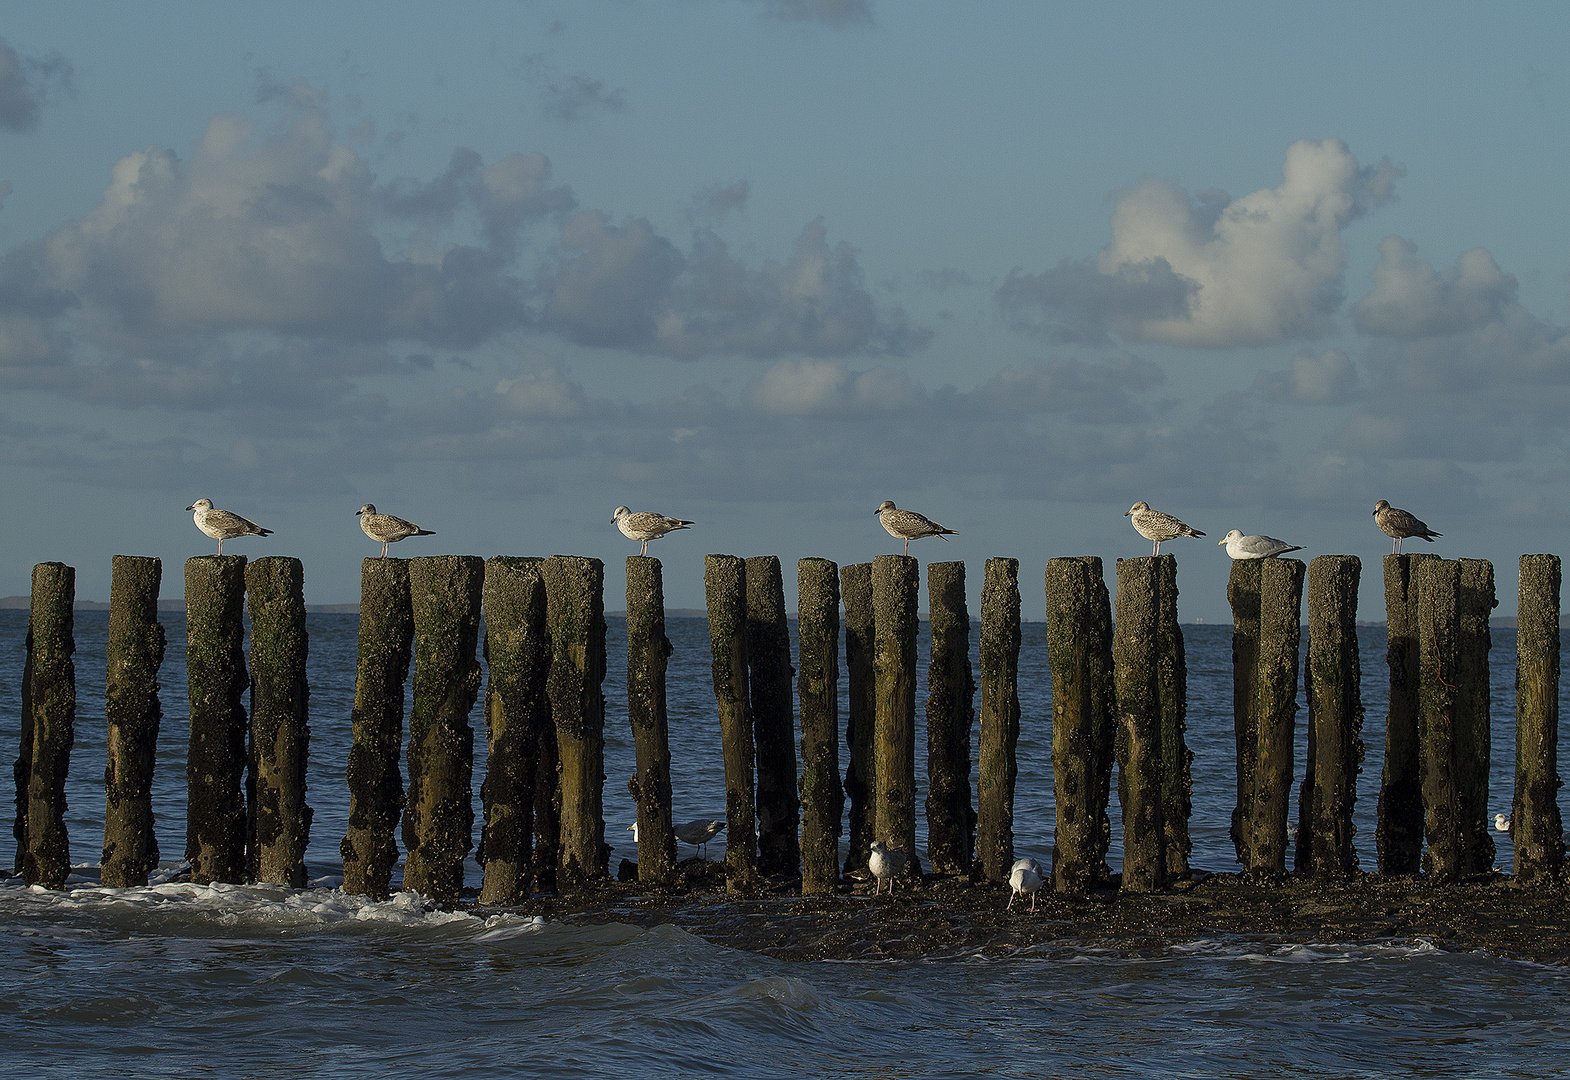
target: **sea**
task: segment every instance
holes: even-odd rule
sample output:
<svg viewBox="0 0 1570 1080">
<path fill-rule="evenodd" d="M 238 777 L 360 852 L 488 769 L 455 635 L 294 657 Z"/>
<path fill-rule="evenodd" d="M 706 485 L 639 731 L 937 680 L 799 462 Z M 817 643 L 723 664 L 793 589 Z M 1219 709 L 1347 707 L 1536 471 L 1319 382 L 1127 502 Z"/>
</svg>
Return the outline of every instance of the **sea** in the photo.
<svg viewBox="0 0 1570 1080">
<path fill-rule="evenodd" d="M 106 612 L 78 611 L 75 622 L 78 719 L 68 788 L 72 875 L 61 892 L 0 879 L 0 1076 L 445 1077 L 1163 1077 L 1570 1077 L 1570 969 L 1443 948 L 1423 939 L 1304 943 L 1219 935 L 1159 948 L 1112 948 L 1093 942 L 932 959 L 786 961 L 715 945 L 673 926 L 571 925 L 503 911 L 435 909 L 410 893 L 379 903 L 342 893 L 340 853 L 349 804 L 344 780 L 354 685 L 357 615 L 310 614 L 309 888 L 201 886 L 182 881 L 187 723 L 183 613 L 162 612 L 170 643 L 161 678 L 163 713 L 154 799 L 162 861 L 155 885 L 109 889 L 97 883 L 104 813 Z M 1193 752 L 1193 866 L 1217 872 L 1237 869 L 1227 829 L 1234 800 L 1230 627 L 1186 624 L 1189 741 Z M 668 696 L 676 816 L 724 816 L 723 770 L 705 620 L 672 617 Z M 1054 827 L 1045 623 L 1024 624 L 1019 680 L 1022 714 L 1015 820 L 1016 850 L 1048 860 Z M 605 818 L 613 865 L 635 855 L 627 780 L 634 762 L 625 706 L 625 621 L 609 617 Z M 1358 857 L 1370 870 L 1386 701 L 1385 629 L 1360 628 L 1366 751 L 1356 812 Z M 1493 753 L 1490 809 L 1508 813 L 1513 781 L 1515 630 L 1495 628 L 1492 647 Z M 17 750 L 27 611 L 0 610 L 0 752 L 9 762 Z M 480 731 L 474 783 L 476 815 L 485 765 Z M 0 866 L 12 866 L 15 843 L 0 829 Z M 1305 742 L 1300 710 L 1292 819 Z M 0 805 L 12 812 L 11 768 L 5 768 Z M 1501 867 L 1511 868 L 1509 836 L 1496 834 Z"/>
</svg>

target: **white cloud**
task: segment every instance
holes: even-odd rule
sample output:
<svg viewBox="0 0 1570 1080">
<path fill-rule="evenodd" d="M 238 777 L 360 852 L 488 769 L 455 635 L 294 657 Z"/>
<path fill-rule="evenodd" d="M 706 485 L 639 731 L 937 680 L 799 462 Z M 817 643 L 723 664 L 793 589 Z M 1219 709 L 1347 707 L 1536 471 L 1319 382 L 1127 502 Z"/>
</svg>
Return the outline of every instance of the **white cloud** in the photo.
<svg viewBox="0 0 1570 1080">
<path fill-rule="evenodd" d="M 747 387 L 743 394 L 746 403 L 760 412 L 779 416 L 840 415 L 908 411 L 926 396 L 907 374 L 882 367 L 853 373 L 843 361 L 807 359 L 778 362 Z"/>
<path fill-rule="evenodd" d="M 1368 208 L 1391 197 L 1393 180 L 1404 171 L 1386 160 L 1374 167 L 1361 167 L 1341 139 L 1295 141 L 1286 152 L 1282 184 L 1234 199 L 1216 191 L 1193 197 L 1171 182 L 1151 179 L 1117 196 L 1112 221 L 1113 240 L 1091 264 L 1070 262 L 1038 276 L 1015 274 L 998 298 L 1017 323 L 1027 323 L 1038 308 L 1053 313 L 1070 336 L 1087 337 L 1090 329 L 1111 329 L 1127 339 L 1216 348 L 1258 345 L 1323 335 L 1333 329 L 1331 317 L 1343 299 L 1344 258 L 1339 232 Z"/>
<path fill-rule="evenodd" d="M 1486 248 L 1475 248 L 1465 252 L 1441 275 L 1429 263 L 1416 258 L 1417 246 L 1397 236 L 1389 236 L 1380 244 L 1381 260 L 1372 273 L 1375 288 L 1352 309 L 1356 328 L 1368 334 L 1408 337 L 1466 332 L 1496 319 L 1516 300 L 1516 278 L 1501 271 Z"/>
<path fill-rule="evenodd" d="M 1254 390 L 1269 400 L 1304 405 L 1327 405 L 1343 403 L 1350 399 L 1357 389 L 1358 379 L 1356 368 L 1343 351 L 1329 350 L 1317 357 L 1307 354 L 1297 354 L 1286 372 L 1263 372 L 1255 379 Z"/>
</svg>

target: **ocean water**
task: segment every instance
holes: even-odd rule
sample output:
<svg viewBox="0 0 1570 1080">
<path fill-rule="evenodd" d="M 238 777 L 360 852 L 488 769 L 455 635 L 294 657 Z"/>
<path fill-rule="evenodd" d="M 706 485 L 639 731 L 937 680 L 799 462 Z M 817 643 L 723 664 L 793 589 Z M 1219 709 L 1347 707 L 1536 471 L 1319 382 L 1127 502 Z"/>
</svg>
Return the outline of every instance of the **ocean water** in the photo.
<svg viewBox="0 0 1570 1080">
<path fill-rule="evenodd" d="M 77 613 L 78 720 L 67 815 L 76 873 L 60 893 L 0 884 L 0 1076 L 169 1075 L 366 1077 L 414 1068 L 423 1076 L 1237 1076 L 1570 1076 L 1570 970 L 1444 950 L 1423 941 L 1293 945 L 1229 937 L 1143 953 L 1057 943 L 1004 957 L 882 962 L 789 962 L 715 946 L 674 927 L 570 926 L 512 914 L 430 911 L 408 894 L 377 904 L 338 891 L 357 621 L 354 615 L 311 614 L 312 735 L 309 801 L 315 810 L 307 890 L 166 883 L 139 889 L 101 889 L 95 880 L 103 817 L 105 613 Z M 1229 627 L 1185 626 L 1189 672 L 1189 740 L 1194 752 L 1194 866 L 1219 871 L 1236 868 L 1227 832 L 1233 797 Z M 723 776 L 703 620 L 671 619 L 668 683 L 676 815 L 723 817 Z M 1049 687 L 1043 623 L 1026 623 L 1021 658 L 1022 730 L 1015 830 L 1019 851 L 1048 857 L 1053 826 Z M 184 618 L 164 612 L 169 638 L 155 802 L 164 867 L 177 868 L 184 844 Z M 625 624 L 610 619 L 605 815 L 613 862 L 631 856 L 630 737 L 625 718 Z M 1384 714 L 1384 630 L 1373 627 L 1362 640 L 1367 749 L 1357 813 L 1359 854 L 1370 869 Z M 1508 812 L 1513 773 L 1514 631 L 1494 630 L 1492 808 Z M 0 756 L 15 757 L 26 612 L 0 611 Z M 0 834 L 0 865 L 14 860 L 10 829 Z M 11 813 L 10 768 L 2 769 L 2 804 Z M 476 810 L 484 767 L 482 734 L 475 774 Z M 1500 865 L 1510 868 L 1509 837 L 1498 835 Z"/>
</svg>

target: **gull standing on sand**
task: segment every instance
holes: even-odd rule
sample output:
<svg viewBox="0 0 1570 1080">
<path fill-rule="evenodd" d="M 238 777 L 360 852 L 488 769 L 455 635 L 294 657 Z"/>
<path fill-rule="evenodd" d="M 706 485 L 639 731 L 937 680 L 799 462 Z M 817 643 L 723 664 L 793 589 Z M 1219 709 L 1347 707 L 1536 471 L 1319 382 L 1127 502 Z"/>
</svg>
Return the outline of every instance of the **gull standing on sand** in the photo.
<svg viewBox="0 0 1570 1080">
<path fill-rule="evenodd" d="M 1015 861 L 1012 867 L 1009 879 L 1011 890 L 1010 898 L 1005 910 L 1009 910 L 1017 896 L 1028 892 L 1031 896 L 1031 910 L 1034 914 L 1036 907 L 1036 893 L 1045 878 L 1043 867 L 1036 858 L 1026 857 Z"/>
<path fill-rule="evenodd" d="M 197 528 L 206 535 L 219 541 L 218 554 L 222 556 L 224 540 L 249 535 L 266 536 L 272 534 L 273 530 L 266 529 L 245 518 L 225 510 L 215 509 L 210 499 L 202 498 L 184 509 L 194 512 L 193 519 Z"/>
<path fill-rule="evenodd" d="M 1238 530 L 1232 529 L 1217 545 L 1225 545 L 1228 556 L 1234 561 L 1273 558 L 1292 551 L 1303 550 L 1302 546 L 1290 545 L 1283 541 L 1265 535 L 1253 535 L 1245 536 Z"/>
<path fill-rule="evenodd" d="M 616 525 L 624 536 L 643 544 L 639 555 L 646 556 L 649 541 L 660 538 L 668 532 L 684 529 L 695 522 L 665 516 L 654 512 L 632 512 L 625 506 L 618 506 L 613 512 L 612 523 Z"/>
<path fill-rule="evenodd" d="M 876 881 L 875 895 L 879 894 L 883 881 L 888 880 L 891 895 L 894 887 L 893 880 L 903 869 L 907 861 L 907 853 L 900 848 L 890 848 L 880 841 L 874 841 L 870 844 L 868 866 Z"/>
<path fill-rule="evenodd" d="M 374 505 L 367 503 L 356 512 L 360 519 L 360 526 L 365 534 L 372 539 L 382 544 L 382 550 L 378 558 L 386 558 L 389 544 L 411 536 L 434 535 L 434 532 L 425 530 L 411 522 L 392 515 L 378 513 Z"/>
<path fill-rule="evenodd" d="M 946 535 L 957 535 L 957 532 L 932 521 L 921 514 L 897 508 L 893 502 L 885 500 L 874 512 L 879 518 L 882 525 L 889 534 L 904 541 L 904 554 L 908 556 L 908 545 L 911 540 L 932 536 L 940 536 L 946 539 Z"/>
<path fill-rule="evenodd" d="M 1192 528 L 1172 515 L 1151 509 L 1144 500 L 1136 502 L 1123 516 L 1130 517 L 1132 525 L 1141 536 L 1154 542 L 1153 555 L 1159 555 L 1160 543 L 1182 536 L 1201 537 L 1207 534 Z"/>
<path fill-rule="evenodd" d="M 1381 499 L 1375 505 L 1373 515 L 1376 525 L 1388 536 L 1394 539 L 1392 554 L 1401 554 L 1401 543 L 1405 538 L 1419 537 L 1431 543 L 1442 534 L 1433 531 L 1423 522 L 1407 511 L 1397 508 L 1391 507 L 1387 500 Z"/>
</svg>

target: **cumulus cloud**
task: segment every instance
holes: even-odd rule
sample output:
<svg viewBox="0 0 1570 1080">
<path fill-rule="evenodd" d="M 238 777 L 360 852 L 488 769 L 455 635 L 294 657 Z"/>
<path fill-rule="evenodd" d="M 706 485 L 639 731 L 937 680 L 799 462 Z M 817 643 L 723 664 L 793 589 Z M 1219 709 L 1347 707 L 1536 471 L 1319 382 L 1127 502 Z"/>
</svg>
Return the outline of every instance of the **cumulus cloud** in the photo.
<svg viewBox="0 0 1570 1080">
<path fill-rule="evenodd" d="M 1468 332 L 1498 318 L 1516 300 L 1517 279 L 1501 271 L 1486 248 L 1476 248 L 1463 253 L 1442 275 L 1427 262 L 1416 258 L 1417 246 L 1395 235 L 1380 244 L 1381 260 L 1372 273 L 1375 288 L 1353 308 L 1354 323 L 1363 333 L 1397 337 L 1411 337 Z"/>
<path fill-rule="evenodd" d="M 1283 372 L 1262 372 L 1255 380 L 1254 391 L 1268 400 L 1300 405 L 1324 405 L 1341 404 L 1351 399 L 1358 386 L 1357 369 L 1343 351 L 1329 350 L 1318 357 L 1303 353 L 1294 357 L 1288 369 Z"/>
<path fill-rule="evenodd" d="M 1054 328 L 1066 337 L 1087 338 L 1112 331 L 1127 339 L 1206 347 L 1249 346 L 1323 335 L 1332 329 L 1331 316 L 1343 300 L 1344 256 L 1339 233 L 1350 222 L 1393 195 L 1393 181 L 1405 171 L 1385 159 L 1376 166 L 1360 166 L 1341 139 L 1294 142 L 1285 155 L 1282 184 L 1234 199 L 1219 191 L 1192 196 L 1173 183 L 1153 178 L 1117 195 L 1112 220 L 1113 241 L 1092 262 L 1071 262 L 1034 276 L 1016 270 L 1000 291 L 997 299 L 1016 326 Z"/>
<path fill-rule="evenodd" d="M 906 412 L 924 397 L 924 393 L 907 374 L 882 367 L 853 373 L 843 361 L 807 359 L 777 363 L 749 385 L 743 394 L 744 401 L 759 412 L 775 415 L 855 415 L 873 412 Z"/>
<path fill-rule="evenodd" d="M 31 130 L 37 126 L 43 107 L 56 92 L 71 92 L 73 69 L 69 62 L 58 56 L 47 60 L 39 60 L 20 56 L 5 38 L 0 37 L 0 128 L 20 132 Z"/>
<path fill-rule="evenodd" d="M 902 309 L 879 310 L 864 282 L 855 249 L 844 241 L 831 246 L 821 220 L 805 225 L 788 260 L 749 267 L 713 231 L 699 230 L 685 254 L 641 218 L 615 224 L 603 212 L 587 211 L 572 217 L 561 233 L 561 260 L 541 275 L 540 290 L 545 298 L 542 324 L 584 344 L 681 357 L 726 353 L 767 359 L 795 353 L 826 357 L 860 354 L 904 355 L 926 345 L 932 332 L 910 327 Z"/>
</svg>

